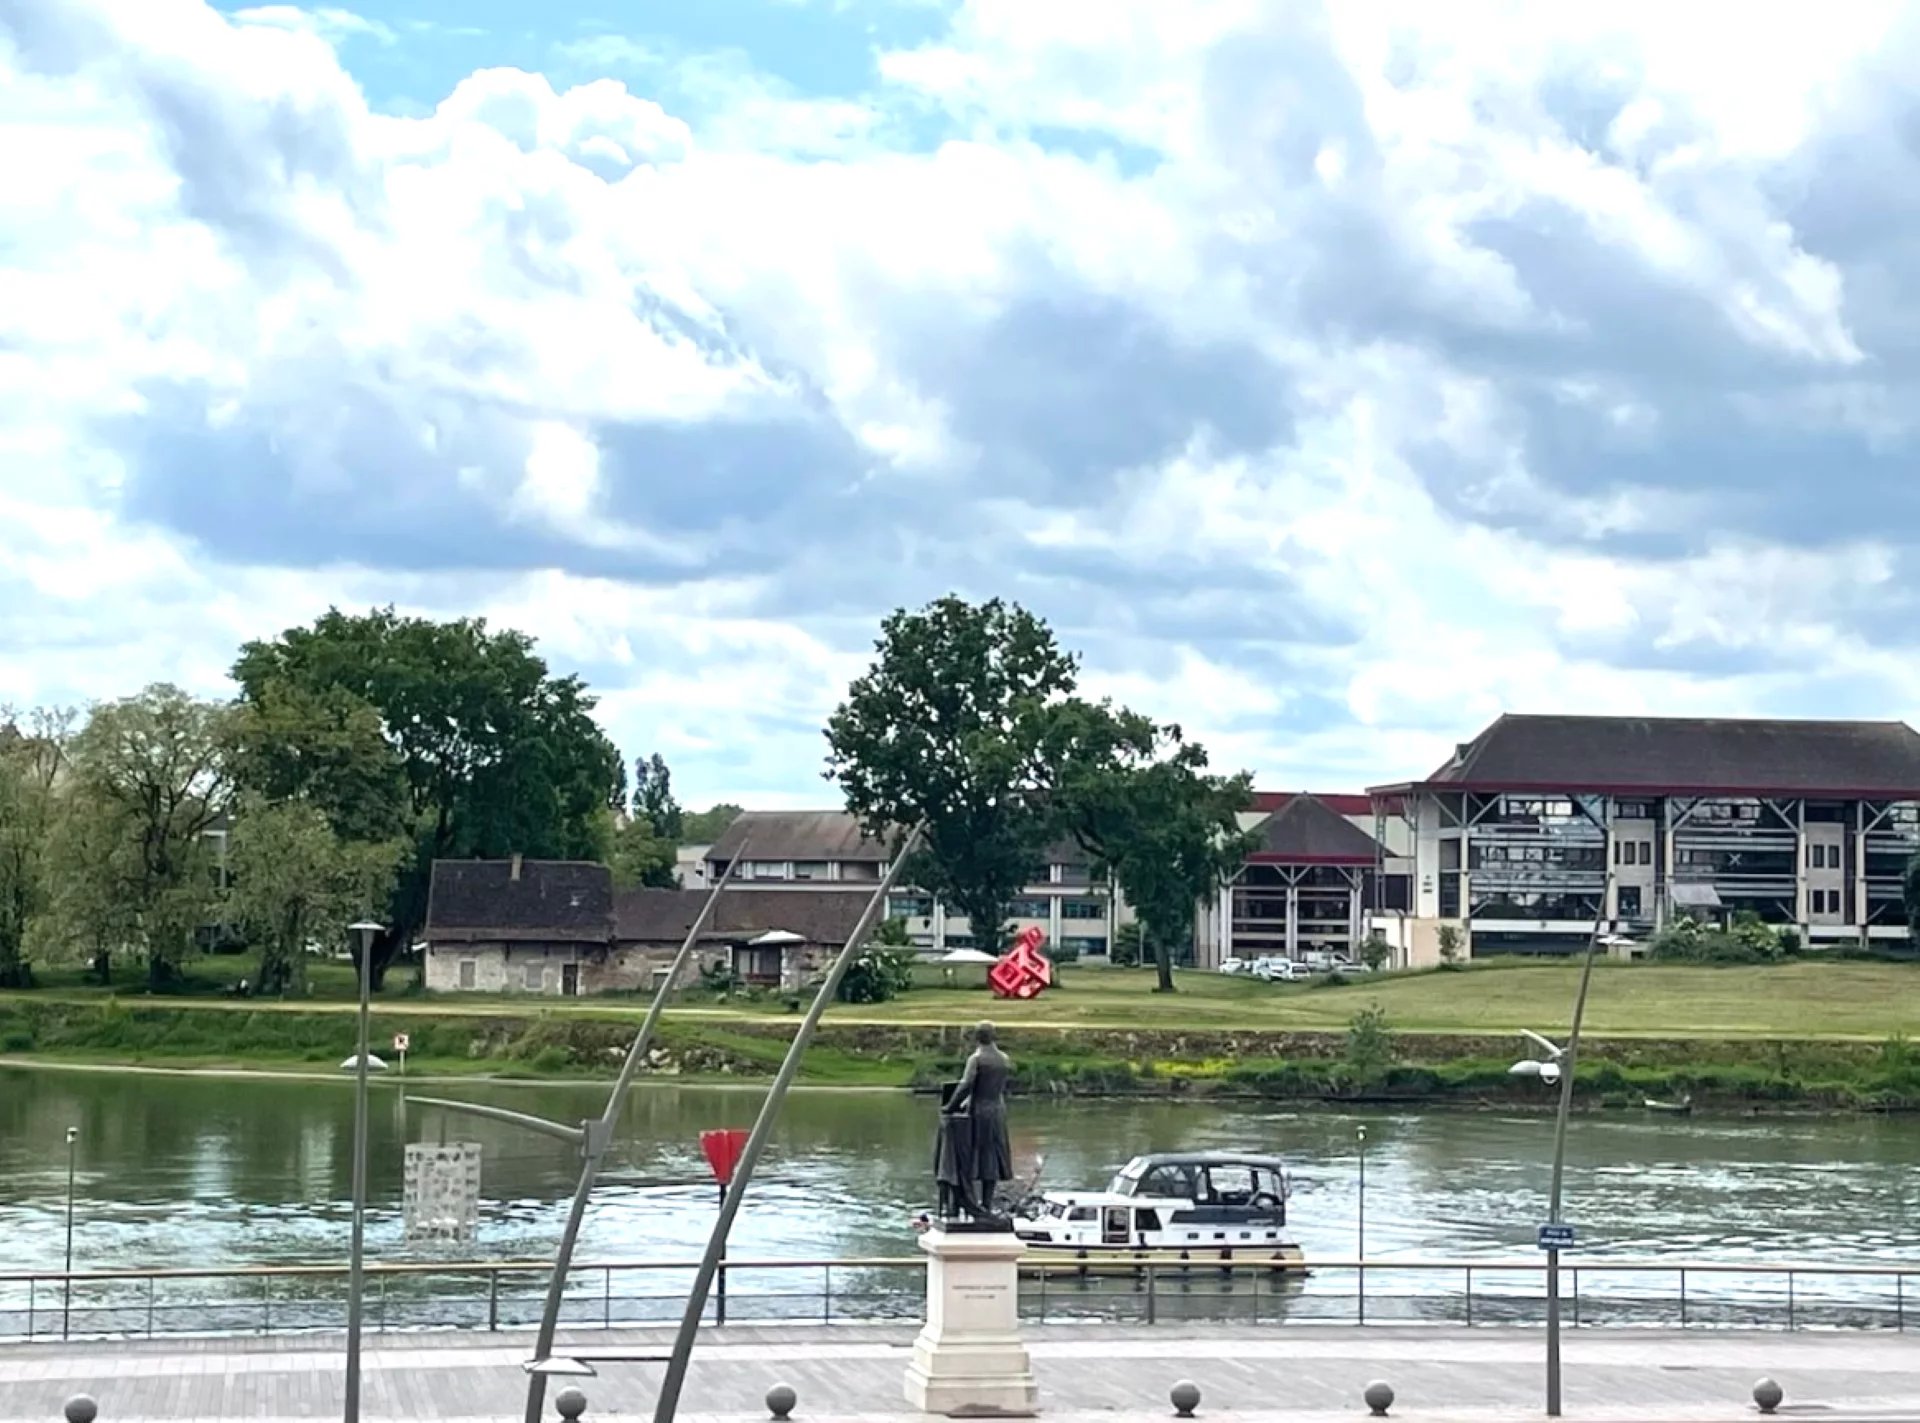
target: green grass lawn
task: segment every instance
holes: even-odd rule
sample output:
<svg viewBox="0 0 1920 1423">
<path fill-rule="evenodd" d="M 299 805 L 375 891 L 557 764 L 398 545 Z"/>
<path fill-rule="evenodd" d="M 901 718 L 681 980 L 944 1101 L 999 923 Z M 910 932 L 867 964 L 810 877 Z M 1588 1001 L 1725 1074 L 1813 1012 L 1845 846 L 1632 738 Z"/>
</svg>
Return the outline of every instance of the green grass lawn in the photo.
<svg viewBox="0 0 1920 1423">
<path fill-rule="evenodd" d="M 1523 1026 L 1550 1033 L 1569 1022 L 1579 977 L 1577 964 L 1492 962 L 1457 971 L 1390 975 L 1337 987 L 1277 985 L 1207 973 L 1183 973 L 1172 998 L 1155 993 L 1152 973 L 1120 970 L 1066 970 L 1059 988 L 1027 1003 L 995 1002 L 984 993 L 922 988 L 882 1006 L 838 1008 L 833 1015 L 899 1023 L 950 1021 L 989 1013 L 997 1022 L 1108 1026 L 1340 1030 L 1362 1008 L 1377 1003 L 1397 1030 L 1474 1033 L 1515 1031 Z M 1718 968 L 1601 962 L 1596 967 L 1586 1018 L 1587 1030 L 1604 1034 L 1662 1036 L 1883 1036 L 1920 1033 L 1920 965 L 1847 961 L 1799 961 L 1776 966 Z"/>
<path fill-rule="evenodd" d="M 1359 1009 L 1378 1003 L 1395 1030 L 1501 1034 L 1525 1026 L 1553 1034 L 1569 1021 L 1579 970 L 1574 964 L 1496 961 L 1455 971 L 1389 975 L 1336 987 L 1278 985 L 1202 972 L 1181 973 L 1176 995 L 1158 995 L 1151 971 L 1066 967 L 1057 988 L 1026 1004 L 995 1000 L 982 988 L 920 987 L 887 1005 L 835 1005 L 828 1021 L 949 1025 L 984 1016 L 1006 1024 L 1194 1029 L 1342 1030 Z M 1589 1032 L 1614 1035 L 1884 1038 L 1899 1033 L 1920 1037 L 1920 964 L 1801 960 L 1770 967 L 1698 967 L 1601 962 L 1597 967 L 1586 1020 Z M 206 956 L 189 963 L 186 993 L 147 1001 L 249 1010 L 351 1011 L 354 985 L 352 966 L 344 961 L 312 964 L 313 997 L 301 1001 L 223 997 L 224 988 L 254 968 L 245 956 Z M 452 1016 L 560 1012 L 611 1018 L 639 1014 L 647 1005 L 639 998 L 561 1000 L 520 996 L 406 995 L 414 970 L 396 967 L 379 1001 L 389 1010 Z M 113 992 L 123 1003 L 144 999 L 144 978 L 129 970 L 108 991 L 74 974 L 46 975 L 30 998 L 88 1000 Z M 794 1019 L 778 1000 L 719 1002 L 695 995 L 671 1011 L 687 1020 Z"/>
</svg>

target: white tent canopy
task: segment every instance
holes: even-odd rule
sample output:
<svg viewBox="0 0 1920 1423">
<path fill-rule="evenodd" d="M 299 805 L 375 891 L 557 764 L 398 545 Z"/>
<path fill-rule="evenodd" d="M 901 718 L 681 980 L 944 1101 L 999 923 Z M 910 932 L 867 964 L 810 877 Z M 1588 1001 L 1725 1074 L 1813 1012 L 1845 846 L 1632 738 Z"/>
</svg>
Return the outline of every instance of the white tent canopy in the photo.
<svg viewBox="0 0 1920 1423">
<path fill-rule="evenodd" d="M 945 964 L 992 963 L 997 961 L 994 955 L 974 948 L 957 948 L 941 956 L 938 962 Z"/>
</svg>

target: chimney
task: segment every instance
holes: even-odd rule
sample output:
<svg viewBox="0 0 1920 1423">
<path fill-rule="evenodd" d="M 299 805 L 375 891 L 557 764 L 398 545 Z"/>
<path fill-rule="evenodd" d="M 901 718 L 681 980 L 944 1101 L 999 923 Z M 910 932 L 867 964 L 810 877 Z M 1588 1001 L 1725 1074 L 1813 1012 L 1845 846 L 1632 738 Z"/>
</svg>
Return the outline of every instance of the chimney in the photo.
<svg viewBox="0 0 1920 1423">
<path fill-rule="evenodd" d="M 511 855 L 510 881 L 515 883 L 520 882 L 523 862 L 523 855 L 517 852 Z"/>
</svg>

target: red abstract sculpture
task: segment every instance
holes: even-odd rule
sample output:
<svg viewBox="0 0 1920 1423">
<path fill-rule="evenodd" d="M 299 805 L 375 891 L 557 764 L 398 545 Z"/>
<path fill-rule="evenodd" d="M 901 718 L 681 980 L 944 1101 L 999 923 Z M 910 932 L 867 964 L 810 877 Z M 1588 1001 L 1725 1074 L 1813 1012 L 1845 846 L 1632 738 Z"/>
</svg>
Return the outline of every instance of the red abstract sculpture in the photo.
<svg viewBox="0 0 1920 1423">
<path fill-rule="evenodd" d="M 1046 939 L 1045 932 L 1034 925 L 1018 933 L 1008 950 L 987 974 L 988 982 L 997 997 L 1031 1000 L 1053 983 L 1053 964 L 1040 950 Z"/>
</svg>

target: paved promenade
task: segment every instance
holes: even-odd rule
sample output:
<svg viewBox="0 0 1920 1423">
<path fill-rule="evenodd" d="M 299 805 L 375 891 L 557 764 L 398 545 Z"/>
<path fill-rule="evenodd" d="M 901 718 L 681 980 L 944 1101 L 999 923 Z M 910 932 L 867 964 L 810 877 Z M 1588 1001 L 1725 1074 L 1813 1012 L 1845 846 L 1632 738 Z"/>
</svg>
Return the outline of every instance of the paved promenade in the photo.
<svg viewBox="0 0 1920 1423">
<path fill-rule="evenodd" d="M 1392 1415 L 1419 1423 L 1479 1423 L 1540 1417 L 1543 1336 L 1535 1329 L 1160 1328 L 1038 1328 L 1027 1331 L 1046 1418 L 1064 1423 L 1169 1417 L 1167 1390 L 1181 1376 L 1194 1378 L 1204 1391 L 1201 1419 L 1309 1422 L 1366 1417 L 1359 1393 L 1376 1376 L 1390 1380 L 1400 1396 Z M 1755 1418 L 1749 1392 L 1756 1377 L 1771 1374 L 1787 1389 L 1783 1415 L 1842 1420 L 1920 1420 L 1920 1340 L 1893 1335 L 1619 1331 L 1579 1331 L 1566 1336 L 1566 1416 L 1573 1420 L 1688 1423 Z M 186 1340 L 0 1347 L 0 1423 L 54 1423 L 68 1394 L 83 1390 L 98 1398 L 100 1423 L 276 1422 L 338 1418 L 340 1409 L 339 1339 Z M 733 1422 L 766 1416 L 761 1399 L 771 1383 L 785 1380 L 798 1390 L 797 1423 L 909 1418 L 900 1393 L 911 1329 L 738 1327 L 703 1333 L 683 1400 L 682 1418 Z M 524 1337 L 426 1333 L 374 1337 L 365 1355 L 363 1417 L 368 1423 L 429 1419 L 457 1423 L 517 1423 L 524 1395 Z M 608 1361 L 594 1378 L 552 1381 L 550 1392 L 576 1381 L 589 1396 L 588 1418 L 649 1418 L 661 1364 Z M 566 1351 L 665 1353 L 667 1336 L 657 1329 L 571 1334 Z"/>
</svg>

